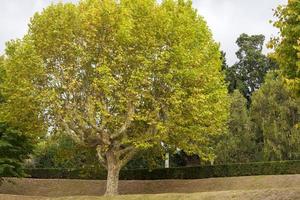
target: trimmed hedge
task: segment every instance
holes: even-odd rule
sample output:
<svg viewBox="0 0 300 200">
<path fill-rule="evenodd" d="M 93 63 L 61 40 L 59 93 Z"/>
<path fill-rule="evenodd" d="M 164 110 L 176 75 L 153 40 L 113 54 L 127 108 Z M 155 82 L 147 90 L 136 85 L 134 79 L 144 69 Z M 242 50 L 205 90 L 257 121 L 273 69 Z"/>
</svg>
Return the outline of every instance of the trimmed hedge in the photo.
<svg viewBox="0 0 300 200">
<path fill-rule="evenodd" d="M 24 170 L 26 171 L 25 172 L 30 178 L 49 179 L 92 179 L 105 180 L 107 175 L 106 171 L 104 171 L 98 168 L 90 169 L 76 169 L 56 168 L 28 168 Z"/>
<path fill-rule="evenodd" d="M 240 164 L 217 165 L 211 166 L 186 167 L 180 168 L 156 169 L 149 171 L 148 169 L 126 170 L 122 170 L 120 173 L 120 180 L 147 180 L 170 179 L 199 179 L 217 177 L 251 176 L 254 175 L 269 175 L 292 174 L 300 174 L 300 161 L 280 161 L 278 162 L 263 162 Z M 51 179 L 55 178 L 78 179 L 91 179 L 106 180 L 106 172 L 102 170 L 98 169 L 97 170 L 89 169 L 88 172 L 86 170 L 74 169 L 26 169 L 26 173 L 30 175 L 30 177 L 34 178 Z"/>
</svg>

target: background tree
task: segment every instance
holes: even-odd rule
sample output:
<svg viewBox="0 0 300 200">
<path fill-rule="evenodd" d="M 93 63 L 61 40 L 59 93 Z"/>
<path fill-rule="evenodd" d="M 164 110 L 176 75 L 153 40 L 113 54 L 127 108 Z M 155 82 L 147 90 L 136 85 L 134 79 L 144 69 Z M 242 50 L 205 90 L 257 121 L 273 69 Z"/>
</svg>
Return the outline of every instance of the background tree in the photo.
<svg viewBox="0 0 300 200">
<path fill-rule="evenodd" d="M 253 161 L 255 160 L 255 134 L 252 133 L 250 129 L 250 124 L 249 115 L 247 107 L 247 101 L 241 93 L 237 89 L 231 94 L 231 98 L 230 115 L 228 121 L 228 133 L 223 136 L 218 142 L 217 158 L 216 161 L 218 163 L 243 163 Z"/>
<path fill-rule="evenodd" d="M 22 40 L 11 41 L 6 44 L 6 49 L 5 56 L 2 57 L 2 66 L 0 63 L 1 77 L 0 92 L 2 101 L 0 105 L 0 120 L 5 122 L 19 130 L 23 133 L 34 139 L 45 135 L 47 130 L 47 121 L 41 113 L 45 111 L 40 97 L 42 91 L 38 90 L 37 85 L 43 80 L 42 70 L 40 61 L 35 53 L 34 49 L 26 37 L 23 42 Z"/>
<path fill-rule="evenodd" d="M 251 94 L 258 89 L 263 82 L 265 74 L 271 69 L 274 69 L 276 66 L 274 62 L 273 62 L 267 57 L 262 53 L 265 37 L 262 35 L 254 35 L 250 36 L 246 34 L 241 34 L 237 40 L 236 43 L 240 49 L 235 53 L 239 61 L 231 67 L 227 69 L 226 75 L 229 82 L 229 92 L 233 92 L 236 88 L 250 101 Z"/>
<path fill-rule="evenodd" d="M 163 149 L 161 145 L 157 145 L 147 149 L 143 149 L 136 154 L 133 158 L 133 159 L 128 162 L 124 167 L 124 169 L 147 169 L 164 168 L 164 166 L 165 158 L 164 160 L 165 154 L 165 149 Z"/>
<path fill-rule="evenodd" d="M 229 68 L 228 67 L 228 66 L 226 58 L 226 53 L 223 51 L 221 51 L 221 59 L 222 63 L 221 70 L 223 71 Z"/>
<path fill-rule="evenodd" d="M 233 68 L 229 67 L 229 65 L 227 63 L 226 57 L 226 53 L 223 51 L 221 51 L 221 56 L 222 66 L 221 68 L 225 75 L 225 80 L 228 85 L 228 92 L 231 93 L 236 89 L 236 82 L 237 80 L 235 72 Z"/>
<path fill-rule="evenodd" d="M 1 122 L 0 125 L 0 184 L 3 180 L 2 176 L 3 177 L 21 177 L 25 175 L 23 168 L 23 163 L 25 159 L 29 158 L 29 156 L 33 150 L 33 142 L 31 138 L 17 130 L 10 127 L 5 123 Z"/>
<path fill-rule="evenodd" d="M 62 168 L 79 169 L 99 168 L 99 162 L 95 158 L 97 155 L 95 149 L 85 145 L 81 145 L 76 143 L 73 138 L 68 135 L 62 134 L 58 134 L 49 137 L 39 142 L 39 143 L 35 151 L 35 155 L 34 156 L 30 167 L 45 168 Z"/>
<path fill-rule="evenodd" d="M 31 96 L 32 98 L 33 91 L 29 91 L 32 85 L 26 77 L 30 76 L 30 70 L 27 74 L 23 74 L 21 63 L 28 66 L 32 64 L 26 63 L 23 59 L 29 51 L 24 45 L 24 49 L 16 49 L 18 41 L 15 42 L 7 43 L 7 47 L 5 56 L 0 56 L 0 181 L 4 181 L 1 177 L 6 177 L 10 176 L 19 177 L 25 176 L 23 168 L 25 159 L 28 159 L 30 155 L 33 151 L 34 145 L 36 141 L 34 136 L 41 134 L 42 124 L 38 122 L 38 113 L 31 113 L 35 110 L 31 106 L 37 101 L 30 101 L 34 99 L 26 98 Z M 18 52 L 18 56 L 16 56 L 16 52 Z"/>
<path fill-rule="evenodd" d="M 109 0 L 82 0 L 77 5 L 63 4 L 52 5 L 32 18 L 29 32 L 22 41 L 14 42 L 11 56 L 6 65 L 8 77 L 13 77 L 16 72 L 19 81 L 30 84 L 28 93 L 34 96 L 34 102 L 42 99 L 43 104 L 31 104 L 33 108 L 43 105 L 45 110 L 36 109 L 34 113 L 38 116 L 47 116 L 47 123 L 51 122 L 51 129 L 65 131 L 79 143 L 84 143 L 96 149 L 99 161 L 108 171 L 106 195 L 117 194 L 119 171 L 139 150 L 150 148 L 163 142 L 168 145 L 180 148 L 189 154 L 194 153 L 208 160 L 214 158 L 215 149 L 210 145 L 210 140 L 224 132 L 227 115 L 227 93 L 222 74 L 219 49 L 202 17 L 193 9 L 191 1 L 178 1 L 166 0 L 159 4 L 154 0 L 123 1 Z M 15 87 L 16 83 L 7 79 L 4 85 Z M 21 91 L 17 89 L 12 96 L 19 95 Z M 12 49 L 10 44 L 7 49 Z"/>
<path fill-rule="evenodd" d="M 254 94 L 251 109 L 251 120 L 253 123 L 253 131 L 256 135 L 258 146 L 258 154 L 260 151 L 261 158 L 265 160 L 285 160 L 300 159 L 300 129 L 299 125 L 300 117 L 300 103 L 299 98 L 294 98 L 286 88 L 281 77 L 272 73 L 267 76 L 265 84 Z"/>
<path fill-rule="evenodd" d="M 287 6 L 279 6 L 275 12 L 275 16 L 279 19 L 273 25 L 280 30 L 280 37 L 276 38 L 273 38 L 269 44 L 269 46 L 275 50 L 273 56 L 278 63 L 287 83 L 292 90 L 300 97 L 300 34 L 300 17 L 299 19 L 300 11 L 300 2 L 297 0 L 289 0 Z"/>
</svg>

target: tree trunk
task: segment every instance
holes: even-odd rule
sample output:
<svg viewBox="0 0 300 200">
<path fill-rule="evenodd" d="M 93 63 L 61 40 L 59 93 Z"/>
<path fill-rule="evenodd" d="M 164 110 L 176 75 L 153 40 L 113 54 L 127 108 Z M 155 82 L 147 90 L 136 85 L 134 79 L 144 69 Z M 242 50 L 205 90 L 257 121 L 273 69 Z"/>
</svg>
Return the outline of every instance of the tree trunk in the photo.
<svg viewBox="0 0 300 200">
<path fill-rule="evenodd" d="M 106 156 L 107 162 L 107 180 L 106 191 L 105 195 L 108 196 L 118 195 L 118 187 L 120 168 L 120 164 L 119 164 L 117 159 L 113 152 L 107 152 Z"/>
</svg>

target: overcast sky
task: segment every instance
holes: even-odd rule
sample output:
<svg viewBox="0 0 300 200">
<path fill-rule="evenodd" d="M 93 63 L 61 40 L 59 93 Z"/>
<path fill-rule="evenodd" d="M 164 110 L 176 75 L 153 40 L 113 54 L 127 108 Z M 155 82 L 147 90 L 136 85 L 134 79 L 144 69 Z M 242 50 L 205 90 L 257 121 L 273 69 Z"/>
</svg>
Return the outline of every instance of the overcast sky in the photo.
<svg viewBox="0 0 300 200">
<path fill-rule="evenodd" d="M 221 49 L 225 51 L 227 54 L 228 63 L 232 64 L 236 61 L 235 52 L 237 49 L 235 42 L 237 38 L 241 33 L 254 34 L 264 34 L 267 40 L 272 36 L 276 35 L 278 31 L 268 22 L 273 19 L 273 13 L 272 9 L 276 8 L 280 4 L 286 4 L 287 0 L 193 0 L 194 6 L 198 11 L 200 15 L 204 16 L 209 26 L 213 33 L 215 40 L 221 44 Z M 0 0 L 0 53 L 4 53 L 5 42 L 11 39 L 21 38 L 26 32 L 30 18 L 35 12 L 40 11 L 52 2 L 57 2 L 61 0 Z M 62 0 L 65 2 L 75 2 L 78 0 Z"/>
</svg>

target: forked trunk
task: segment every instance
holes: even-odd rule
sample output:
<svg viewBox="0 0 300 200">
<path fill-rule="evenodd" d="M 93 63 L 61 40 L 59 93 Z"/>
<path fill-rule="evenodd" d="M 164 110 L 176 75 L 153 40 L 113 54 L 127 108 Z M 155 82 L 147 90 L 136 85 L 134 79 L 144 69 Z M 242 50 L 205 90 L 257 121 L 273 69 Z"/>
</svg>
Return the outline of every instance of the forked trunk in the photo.
<svg viewBox="0 0 300 200">
<path fill-rule="evenodd" d="M 105 195 L 108 196 L 118 195 L 118 190 L 119 176 L 121 168 L 134 156 L 137 151 L 133 147 L 129 147 L 118 151 L 114 150 L 109 150 L 103 155 L 101 155 L 101 149 L 99 148 L 97 149 L 100 162 L 103 161 L 102 163 L 107 169 L 107 182 Z M 105 161 L 103 158 L 105 155 Z"/>
<path fill-rule="evenodd" d="M 114 155 L 113 152 L 108 152 L 106 156 L 107 160 L 107 182 L 105 195 L 108 196 L 118 195 L 118 188 L 119 178 L 120 168 L 119 164 Z"/>
</svg>

